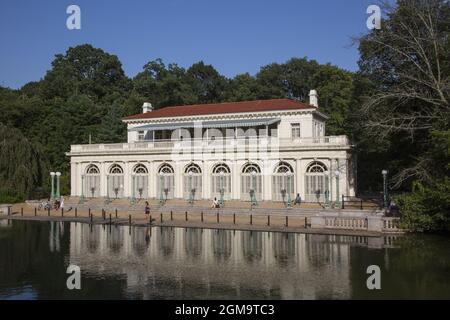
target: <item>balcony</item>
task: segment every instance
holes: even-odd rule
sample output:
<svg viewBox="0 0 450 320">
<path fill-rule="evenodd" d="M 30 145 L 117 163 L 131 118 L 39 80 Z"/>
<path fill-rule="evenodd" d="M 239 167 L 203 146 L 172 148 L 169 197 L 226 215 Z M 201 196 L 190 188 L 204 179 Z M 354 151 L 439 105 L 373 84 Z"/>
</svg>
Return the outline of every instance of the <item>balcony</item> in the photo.
<svg viewBox="0 0 450 320">
<path fill-rule="evenodd" d="M 349 149 L 351 146 L 346 135 L 341 136 L 329 136 L 293 139 L 289 138 L 265 137 L 249 137 L 229 138 L 212 140 L 200 139 L 168 140 L 142 141 L 129 143 L 99 144 L 72 145 L 69 155 L 78 154 L 102 153 L 127 152 L 170 152 L 178 149 L 184 151 L 188 148 L 195 152 L 206 152 L 212 149 L 223 149 L 227 152 L 234 152 L 241 149 L 256 149 L 267 148 L 271 149 L 276 148 L 280 150 L 299 149 Z"/>
</svg>

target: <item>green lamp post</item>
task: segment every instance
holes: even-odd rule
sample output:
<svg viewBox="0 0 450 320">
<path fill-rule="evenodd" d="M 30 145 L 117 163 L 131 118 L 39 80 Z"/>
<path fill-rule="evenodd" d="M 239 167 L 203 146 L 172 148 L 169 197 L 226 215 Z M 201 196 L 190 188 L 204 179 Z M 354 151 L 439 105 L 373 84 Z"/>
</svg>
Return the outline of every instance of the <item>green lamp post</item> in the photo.
<svg viewBox="0 0 450 320">
<path fill-rule="evenodd" d="M 106 203 L 109 203 L 110 201 L 109 191 L 110 183 L 109 184 L 110 177 L 111 176 L 107 175 L 107 192 L 106 199 Z"/>
<path fill-rule="evenodd" d="M 325 197 L 325 206 L 326 208 L 330 208 L 331 207 L 330 202 L 330 197 L 331 182 L 329 178 L 329 172 L 327 171 L 325 171 L 324 174 L 326 182 Z"/>
<path fill-rule="evenodd" d="M 292 174 L 293 173 L 289 172 L 287 174 L 287 190 L 288 196 L 287 194 L 288 199 L 287 202 L 288 208 L 291 208 L 292 204 L 291 193 L 291 182 Z"/>
<path fill-rule="evenodd" d="M 191 171 L 188 172 L 189 186 L 189 203 L 192 204 L 194 203 L 194 190 L 192 186 L 192 184 L 193 172 Z"/>
<path fill-rule="evenodd" d="M 256 192 L 256 171 L 252 171 L 251 174 L 252 184 L 252 188 L 250 194 L 251 192 L 251 204 L 252 208 L 257 205 Z"/>
<path fill-rule="evenodd" d="M 161 205 L 164 204 L 165 200 L 164 202 L 164 173 L 160 173 L 160 203 Z"/>
<path fill-rule="evenodd" d="M 335 208 L 336 208 L 340 209 L 341 207 L 340 197 L 339 186 L 339 180 L 340 174 L 339 170 L 337 170 L 335 171 L 336 183 L 336 197 Z"/>
<path fill-rule="evenodd" d="M 221 207 L 225 206 L 224 205 L 224 175 L 224 171 L 220 171 L 219 175 L 220 177 L 220 200 L 219 202 Z"/>
<path fill-rule="evenodd" d="M 61 172 L 57 172 L 55 173 L 56 177 L 56 189 L 55 198 L 58 199 L 60 198 L 60 180 Z"/>
<path fill-rule="evenodd" d="M 386 208 L 387 208 L 388 198 L 387 181 L 387 177 L 388 171 L 384 169 L 382 170 L 383 182 L 383 207 Z"/>
<path fill-rule="evenodd" d="M 50 172 L 51 180 L 51 194 L 50 199 L 52 202 L 55 198 L 54 183 L 55 172 Z"/>
<path fill-rule="evenodd" d="M 135 204 L 136 202 L 135 190 L 136 184 L 136 177 L 133 173 L 132 178 L 132 193 L 131 204 Z"/>
<path fill-rule="evenodd" d="M 83 173 L 81 176 L 81 194 L 80 201 L 79 199 L 80 204 L 84 203 L 85 199 L 84 191 L 85 185 L 85 176 Z"/>
</svg>

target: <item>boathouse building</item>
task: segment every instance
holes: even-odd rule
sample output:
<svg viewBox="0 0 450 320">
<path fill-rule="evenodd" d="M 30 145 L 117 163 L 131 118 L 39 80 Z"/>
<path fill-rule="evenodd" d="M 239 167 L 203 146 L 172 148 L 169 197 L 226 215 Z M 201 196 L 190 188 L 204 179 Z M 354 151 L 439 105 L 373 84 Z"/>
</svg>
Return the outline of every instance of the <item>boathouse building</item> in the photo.
<svg viewBox="0 0 450 320">
<path fill-rule="evenodd" d="M 185 199 L 190 201 L 213 198 L 260 201 L 288 201 L 300 194 L 303 201 L 314 202 L 332 201 L 341 195 L 354 196 L 356 168 L 351 145 L 347 136 L 326 136 L 326 121 L 329 117 L 320 111 L 316 90 L 311 90 L 309 104 L 289 99 L 278 99 L 177 106 L 154 109 L 150 103 L 143 103 L 142 113 L 123 118 L 123 122 L 127 124 L 127 143 L 74 145 L 67 154 L 71 160 L 71 196 L 142 199 Z"/>
</svg>

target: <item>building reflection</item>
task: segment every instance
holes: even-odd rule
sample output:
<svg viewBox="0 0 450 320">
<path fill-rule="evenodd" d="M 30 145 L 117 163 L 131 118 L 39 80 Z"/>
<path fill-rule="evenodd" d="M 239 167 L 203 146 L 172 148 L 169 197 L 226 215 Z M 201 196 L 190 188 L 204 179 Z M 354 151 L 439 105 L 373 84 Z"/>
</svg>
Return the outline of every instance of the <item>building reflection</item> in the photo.
<svg viewBox="0 0 450 320">
<path fill-rule="evenodd" d="M 323 235 L 203 229 L 163 228 L 116 227 L 70 223 L 70 263 L 80 266 L 82 273 L 93 276 L 110 275 L 126 279 L 126 290 L 135 296 L 145 298 L 226 298 L 230 296 L 243 299 L 250 298 L 298 299 L 333 298 L 345 299 L 350 297 L 350 246 L 355 245 L 368 246 L 368 239 L 363 237 L 343 237 Z"/>
</svg>

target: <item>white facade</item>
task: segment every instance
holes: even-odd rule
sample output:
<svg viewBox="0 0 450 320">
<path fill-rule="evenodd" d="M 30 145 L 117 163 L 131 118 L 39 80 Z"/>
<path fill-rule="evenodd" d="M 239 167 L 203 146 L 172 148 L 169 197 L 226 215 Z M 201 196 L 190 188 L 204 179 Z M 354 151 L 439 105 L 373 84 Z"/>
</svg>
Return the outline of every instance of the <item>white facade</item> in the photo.
<svg viewBox="0 0 450 320">
<path fill-rule="evenodd" d="M 332 200 L 341 195 L 353 196 L 355 192 L 355 164 L 352 154 L 352 147 L 346 136 L 324 136 L 327 117 L 312 105 L 296 109 L 282 109 L 284 100 L 280 99 L 280 105 L 276 110 L 232 113 L 227 112 L 185 116 L 124 119 L 128 127 L 128 143 L 106 144 L 72 145 L 68 154 L 71 158 L 71 196 L 122 198 L 144 198 L 211 199 L 223 193 L 224 199 L 235 199 L 248 200 L 254 195 L 258 201 L 264 200 L 285 201 L 299 193 L 305 202 L 324 202 L 327 196 Z M 147 102 L 143 107 L 146 114 L 155 112 Z"/>
</svg>

